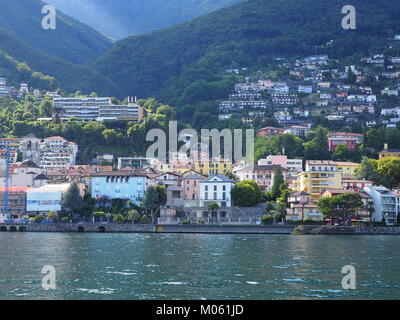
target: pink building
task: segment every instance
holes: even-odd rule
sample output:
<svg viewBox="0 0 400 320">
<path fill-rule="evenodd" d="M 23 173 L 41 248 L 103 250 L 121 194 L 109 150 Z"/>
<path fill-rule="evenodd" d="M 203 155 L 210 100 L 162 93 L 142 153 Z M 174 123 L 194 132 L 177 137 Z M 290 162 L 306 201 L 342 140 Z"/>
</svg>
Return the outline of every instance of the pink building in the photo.
<svg viewBox="0 0 400 320">
<path fill-rule="evenodd" d="M 206 177 L 196 173 L 191 173 L 189 174 L 184 176 L 182 180 L 183 194 L 183 199 L 186 200 L 199 200 L 200 196 L 200 182 L 206 180 Z"/>
<path fill-rule="evenodd" d="M 349 150 L 354 150 L 357 146 L 363 142 L 363 136 L 362 134 L 352 133 L 343 133 L 338 132 L 340 133 L 331 133 L 329 137 L 328 138 L 328 144 L 329 150 L 334 151 L 336 150 L 337 146 L 341 145 L 345 145 Z"/>
<path fill-rule="evenodd" d="M 280 170 L 284 177 L 286 182 L 288 173 L 286 169 L 278 165 L 263 165 L 255 164 L 253 165 L 249 165 L 241 169 L 236 171 L 235 174 L 239 177 L 240 181 L 247 180 L 252 180 L 256 182 L 263 191 L 271 190 L 273 184 L 273 180 L 276 170 Z"/>
</svg>

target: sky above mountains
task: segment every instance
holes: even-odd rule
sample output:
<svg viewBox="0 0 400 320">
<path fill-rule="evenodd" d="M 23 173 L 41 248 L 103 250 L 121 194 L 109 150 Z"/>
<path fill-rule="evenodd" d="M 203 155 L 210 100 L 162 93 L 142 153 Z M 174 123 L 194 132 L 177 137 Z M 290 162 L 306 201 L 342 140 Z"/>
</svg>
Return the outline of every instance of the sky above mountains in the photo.
<svg viewBox="0 0 400 320">
<path fill-rule="evenodd" d="M 138 35 L 191 20 L 201 15 L 207 14 L 212 11 L 238 3 L 244 0 L 47 0 L 47 2 L 53 5 L 59 10 L 76 19 L 115 39 L 120 39 L 132 35 Z"/>
</svg>

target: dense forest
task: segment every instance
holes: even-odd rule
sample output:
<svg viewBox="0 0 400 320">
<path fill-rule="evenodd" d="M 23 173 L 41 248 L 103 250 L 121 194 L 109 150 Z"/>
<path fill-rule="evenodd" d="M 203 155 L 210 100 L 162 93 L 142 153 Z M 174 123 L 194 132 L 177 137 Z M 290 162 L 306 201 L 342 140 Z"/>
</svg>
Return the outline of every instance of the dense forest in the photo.
<svg viewBox="0 0 400 320">
<path fill-rule="evenodd" d="M 56 30 L 43 30 L 41 22 L 44 16 L 42 9 L 45 3 L 39 0 L 2 0 L 0 3 L 0 30 L 4 30 L 27 44 L 46 53 L 68 61 L 79 64 L 84 64 L 99 56 L 112 46 L 111 40 L 88 26 L 73 19 L 57 11 Z"/>
<path fill-rule="evenodd" d="M 400 2 L 396 0 L 373 1 L 369 2 L 358 0 L 351 2 L 357 8 L 357 30 L 344 30 L 340 25 L 344 16 L 341 12 L 343 6 L 349 4 L 343 0 L 250 0 L 234 6 L 216 11 L 187 23 L 141 36 L 130 37 L 119 42 L 103 56 L 92 64 L 95 69 L 107 76 L 119 86 L 124 94 L 133 94 L 143 97 L 155 95 L 167 102 L 175 104 L 185 89 L 193 82 L 203 80 L 208 82 L 222 80 L 215 77 L 224 67 L 259 67 L 266 66 L 277 56 L 289 57 L 308 54 L 327 53 L 334 58 L 340 58 L 366 54 L 374 50 L 380 50 L 386 47 L 386 40 L 400 31 Z"/>
</svg>

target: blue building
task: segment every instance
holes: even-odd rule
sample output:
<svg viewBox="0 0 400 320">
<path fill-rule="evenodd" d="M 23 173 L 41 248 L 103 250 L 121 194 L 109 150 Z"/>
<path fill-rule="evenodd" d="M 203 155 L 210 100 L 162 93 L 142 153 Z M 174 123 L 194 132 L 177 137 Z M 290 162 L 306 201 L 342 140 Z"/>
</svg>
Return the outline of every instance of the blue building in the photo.
<svg viewBox="0 0 400 320">
<path fill-rule="evenodd" d="M 92 174 L 91 185 L 91 196 L 101 202 L 106 206 L 114 199 L 130 200 L 136 204 L 138 204 L 143 197 L 146 190 L 146 176 L 135 174 L 133 170 L 122 169 L 124 170 L 100 172 Z"/>
</svg>

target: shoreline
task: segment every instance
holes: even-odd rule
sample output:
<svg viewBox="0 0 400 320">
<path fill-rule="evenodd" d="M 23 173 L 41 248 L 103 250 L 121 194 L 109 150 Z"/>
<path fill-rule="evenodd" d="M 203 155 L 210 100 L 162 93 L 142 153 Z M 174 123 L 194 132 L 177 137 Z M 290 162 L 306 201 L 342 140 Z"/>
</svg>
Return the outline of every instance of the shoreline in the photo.
<svg viewBox="0 0 400 320">
<path fill-rule="evenodd" d="M 348 226 L 308 225 L 229 225 L 165 225 L 143 224 L 128 224 L 106 223 L 73 223 L 35 224 L 12 224 L 2 223 L 0 226 L 0 232 L 23 232 L 76 233 L 141 233 L 188 234 L 276 234 L 309 235 L 400 235 L 400 227 L 363 227 L 363 228 Z"/>
</svg>

